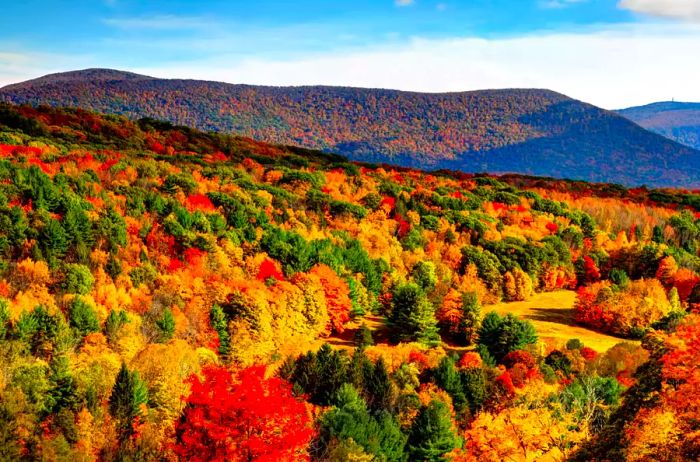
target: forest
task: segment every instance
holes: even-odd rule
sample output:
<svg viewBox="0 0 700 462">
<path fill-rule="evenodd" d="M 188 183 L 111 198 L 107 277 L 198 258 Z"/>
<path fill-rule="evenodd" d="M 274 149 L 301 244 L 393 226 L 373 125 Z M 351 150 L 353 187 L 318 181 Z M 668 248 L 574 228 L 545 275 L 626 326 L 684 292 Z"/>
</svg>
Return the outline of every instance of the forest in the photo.
<svg viewBox="0 0 700 462">
<path fill-rule="evenodd" d="M 133 120 L 74 109 L 0 105 L 0 461 L 592 461 L 692 461 L 700 459 L 700 200 L 699 191 L 637 188 L 513 175 L 499 177 L 443 171 L 432 172 L 350 161 L 340 156 L 295 147 L 267 144 L 243 137 L 203 132 L 152 119 Z M 581 338 L 553 339 L 537 329 L 537 321 L 507 312 L 508 307 L 541 294 L 575 293 L 571 324 L 616 339 L 611 349 L 585 343 Z"/>
<path fill-rule="evenodd" d="M 236 134 L 271 143 L 287 144 L 342 154 L 355 161 L 386 162 L 406 167 L 451 169 L 469 172 L 506 172 L 629 185 L 700 187 L 700 152 L 643 129 L 625 117 L 548 90 L 526 89 L 487 90 L 447 93 L 423 93 L 376 89 L 319 86 L 289 87 L 271 87 L 191 80 L 161 79 L 110 69 L 87 69 L 50 75 L 4 87 L 0 91 L 0 102 L 74 107 L 138 119 L 148 117 L 196 128 Z"/>
</svg>

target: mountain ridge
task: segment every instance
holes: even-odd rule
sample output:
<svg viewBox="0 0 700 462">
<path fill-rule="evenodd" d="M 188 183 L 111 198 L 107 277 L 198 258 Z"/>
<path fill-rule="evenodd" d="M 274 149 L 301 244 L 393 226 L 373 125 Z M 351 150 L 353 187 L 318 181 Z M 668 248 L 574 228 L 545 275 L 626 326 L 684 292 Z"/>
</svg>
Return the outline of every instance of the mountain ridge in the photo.
<svg viewBox="0 0 700 462">
<path fill-rule="evenodd" d="M 644 128 L 695 149 L 700 149 L 700 103 L 688 102 L 663 101 L 616 111 Z"/>
<path fill-rule="evenodd" d="M 700 184 L 700 152 L 653 134 L 617 114 L 545 89 L 509 89 L 443 93 L 421 93 L 396 90 L 322 86 L 276 87 L 181 79 L 162 79 L 115 70 L 89 69 L 46 76 L 0 89 L 0 100 L 11 103 L 76 107 L 135 118 L 150 117 L 200 129 L 228 132 L 272 143 L 293 145 L 339 153 L 351 159 L 433 169 L 446 168 L 471 172 L 519 173 L 634 185 L 694 187 Z"/>
</svg>

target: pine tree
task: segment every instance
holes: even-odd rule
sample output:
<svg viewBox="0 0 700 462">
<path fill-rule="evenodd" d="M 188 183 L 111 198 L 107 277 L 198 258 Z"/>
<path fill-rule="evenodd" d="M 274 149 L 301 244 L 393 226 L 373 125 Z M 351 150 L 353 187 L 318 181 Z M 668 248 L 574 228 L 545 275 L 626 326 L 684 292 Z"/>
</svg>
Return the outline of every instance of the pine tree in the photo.
<svg viewBox="0 0 700 462">
<path fill-rule="evenodd" d="M 455 366 L 455 362 L 453 358 L 448 355 L 443 357 L 433 373 L 436 384 L 451 396 L 456 412 L 462 412 L 467 404 L 466 397 L 464 393 L 460 376 Z"/>
<path fill-rule="evenodd" d="M 445 454 L 460 446 L 461 442 L 455 433 L 449 409 L 445 403 L 434 399 L 426 406 L 422 407 L 412 426 L 408 441 L 408 449 L 410 460 L 436 462 L 446 461 Z"/>
<path fill-rule="evenodd" d="M 368 404 L 371 410 L 377 413 L 385 411 L 389 412 L 393 409 L 394 397 L 394 393 L 391 380 L 385 362 L 381 356 L 376 362 L 367 377 L 365 377 L 365 387 L 368 397 Z"/>
<path fill-rule="evenodd" d="M 365 348 L 374 344 L 372 333 L 365 323 L 362 324 L 359 329 L 355 332 L 354 339 L 355 347 L 360 350 L 364 350 Z"/>
<path fill-rule="evenodd" d="M 440 341 L 434 307 L 419 286 L 413 283 L 409 283 L 398 287 L 394 291 L 392 301 L 392 310 L 389 320 L 389 324 L 393 331 L 393 340 L 404 342 L 416 341 L 431 346 L 436 346 Z"/>
<path fill-rule="evenodd" d="M 83 337 L 93 332 L 97 332 L 100 330 L 99 321 L 93 308 L 84 301 L 80 297 L 76 297 L 71 304 L 69 312 L 70 325 Z"/>
<path fill-rule="evenodd" d="M 175 321 L 172 312 L 169 308 L 164 308 L 161 318 L 156 320 L 156 324 L 160 332 L 160 336 L 159 340 L 161 343 L 165 343 L 169 341 L 173 337 L 175 330 Z"/>
<path fill-rule="evenodd" d="M 117 422 L 121 440 L 133 434 L 135 424 L 137 419 L 142 417 L 142 405 L 146 405 L 148 398 L 148 394 L 146 385 L 140 378 L 138 372 L 130 372 L 125 363 L 123 363 L 118 374 L 109 399 L 109 410 L 111 415 Z"/>
<path fill-rule="evenodd" d="M 477 343 L 478 339 L 478 333 L 481 322 L 481 307 L 478 300 L 477 294 L 473 292 L 463 294 L 462 299 L 462 309 L 463 313 L 460 323 L 460 330 L 463 334 L 466 342 L 470 345 Z"/>
</svg>

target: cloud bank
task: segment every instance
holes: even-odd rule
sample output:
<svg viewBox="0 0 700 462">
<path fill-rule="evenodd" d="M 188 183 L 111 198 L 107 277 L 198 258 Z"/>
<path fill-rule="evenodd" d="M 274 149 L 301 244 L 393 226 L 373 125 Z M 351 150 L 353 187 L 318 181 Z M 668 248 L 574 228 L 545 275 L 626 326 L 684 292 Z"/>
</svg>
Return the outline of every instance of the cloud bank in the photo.
<svg viewBox="0 0 700 462">
<path fill-rule="evenodd" d="M 620 8 L 627 9 L 635 12 L 653 16 L 684 20 L 689 21 L 700 22 L 700 0 L 622 0 L 618 3 Z"/>
</svg>

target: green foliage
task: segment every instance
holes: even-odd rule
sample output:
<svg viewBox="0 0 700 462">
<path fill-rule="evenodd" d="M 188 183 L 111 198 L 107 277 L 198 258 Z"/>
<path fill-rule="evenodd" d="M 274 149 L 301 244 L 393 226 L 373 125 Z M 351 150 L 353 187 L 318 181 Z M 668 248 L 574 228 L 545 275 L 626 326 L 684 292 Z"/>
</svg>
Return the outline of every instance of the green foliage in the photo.
<svg viewBox="0 0 700 462">
<path fill-rule="evenodd" d="M 100 331 L 99 321 L 96 313 L 92 307 L 80 297 L 76 297 L 72 302 L 69 309 L 69 320 L 70 326 L 74 328 L 82 338 L 83 337 L 91 333 Z"/>
<path fill-rule="evenodd" d="M 167 342 L 173 337 L 175 330 L 175 320 L 173 316 L 172 312 L 170 308 L 166 307 L 163 311 L 161 317 L 154 322 L 159 329 L 160 333 L 159 341 L 163 343 Z"/>
<path fill-rule="evenodd" d="M 504 318 L 492 311 L 487 314 L 484 318 L 479 333 L 479 344 L 484 346 L 495 359 L 499 361 L 507 354 L 513 351 L 522 349 L 527 345 L 537 342 L 537 335 L 532 323 L 526 320 L 521 320 L 509 312 Z"/>
<path fill-rule="evenodd" d="M 462 312 L 463 312 L 459 328 L 460 332 L 464 335 L 464 339 L 469 346 L 478 342 L 478 334 L 481 324 L 481 306 L 478 300 L 477 294 L 472 292 L 462 294 Z"/>
<path fill-rule="evenodd" d="M 363 323 L 354 334 L 354 343 L 356 348 L 362 350 L 374 344 L 372 332 L 365 323 Z"/>
<path fill-rule="evenodd" d="M 411 274 L 413 281 L 419 285 L 424 291 L 429 292 L 433 290 L 438 280 L 437 278 L 435 264 L 429 261 L 419 261 L 414 267 Z"/>
<path fill-rule="evenodd" d="M 91 291 L 95 280 L 90 270 L 87 266 L 78 264 L 71 264 L 66 265 L 65 274 L 65 278 L 63 284 L 63 288 L 66 292 L 71 293 L 85 295 Z"/>
<path fill-rule="evenodd" d="M 440 340 L 435 317 L 435 309 L 422 290 L 417 284 L 409 283 L 394 288 L 392 300 L 392 310 L 388 320 L 394 340 L 404 342 L 417 341 L 432 346 L 438 344 Z"/>
<path fill-rule="evenodd" d="M 319 456 L 324 454 L 330 443 L 333 439 L 346 440 L 352 440 L 363 448 L 368 454 L 372 454 L 379 461 L 405 461 L 404 447 L 407 439 L 402 433 L 398 424 L 390 414 L 384 413 L 377 417 L 372 416 L 369 412 L 366 405 L 355 388 L 349 384 L 344 384 L 339 389 L 335 398 L 335 407 L 321 417 L 319 428 L 318 444 L 313 449 Z"/>
<path fill-rule="evenodd" d="M 123 362 L 121 368 L 118 374 L 109 399 L 109 411 L 113 418 L 117 421 L 121 441 L 122 440 L 132 435 L 134 430 L 135 419 L 142 417 L 142 406 L 146 404 L 148 400 L 148 391 L 146 385 L 140 378 L 138 372 L 130 372 Z"/>
<path fill-rule="evenodd" d="M 213 329 L 217 332 L 219 341 L 218 352 L 222 358 L 228 358 L 230 351 L 230 335 L 228 329 L 228 324 L 229 320 L 227 315 L 219 305 L 213 305 L 210 311 L 210 322 Z"/>
<path fill-rule="evenodd" d="M 411 428 L 407 447 L 410 459 L 423 461 L 438 462 L 446 461 L 445 455 L 454 449 L 461 446 L 461 442 L 454 429 L 448 407 L 442 401 L 434 400 L 427 405 L 421 408 Z"/>
<path fill-rule="evenodd" d="M 105 322 L 105 334 L 110 341 L 115 341 L 118 334 L 120 330 L 123 325 L 129 322 L 128 317 L 126 311 L 121 310 L 119 311 L 111 311 L 108 316 Z"/>
</svg>

